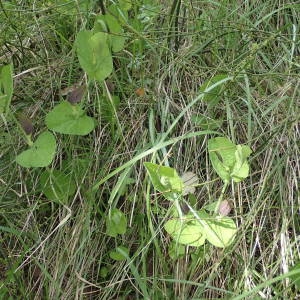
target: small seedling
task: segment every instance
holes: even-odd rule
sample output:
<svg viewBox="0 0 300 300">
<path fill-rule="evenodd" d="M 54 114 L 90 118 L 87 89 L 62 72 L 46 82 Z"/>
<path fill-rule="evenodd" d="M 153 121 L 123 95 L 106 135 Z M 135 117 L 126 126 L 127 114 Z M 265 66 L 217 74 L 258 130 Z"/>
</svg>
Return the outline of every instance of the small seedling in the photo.
<svg viewBox="0 0 300 300">
<path fill-rule="evenodd" d="M 206 239 L 216 247 L 224 248 L 231 244 L 237 231 L 236 223 L 227 215 L 230 211 L 229 203 L 223 200 L 223 196 L 230 179 L 237 183 L 247 177 L 249 172 L 249 167 L 246 158 L 250 155 L 251 151 L 248 146 L 235 145 L 226 138 L 216 138 L 209 140 L 209 148 L 210 158 L 215 169 L 224 182 L 224 186 L 218 201 L 197 211 L 188 205 L 190 211 L 186 214 L 182 213 L 180 205 L 183 201 L 183 197 L 189 192 L 193 193 L 194 189 L 189 188 L 189 185 L 196 186 L 199 178 L 193 179 L 190 172 L 186 173 L 180 178 L 175 169 L 147 162 L 144 164 L 150 177 L 152 183 L 155 189 L 162 193 L 165 198 L 175 203 L 177 211 L 173 212 L 173 218 L 167 221 L 164 226 L 165 230 L 170 234 L 176 243 L 198 247 L 203 245 Z"/>
</svg>

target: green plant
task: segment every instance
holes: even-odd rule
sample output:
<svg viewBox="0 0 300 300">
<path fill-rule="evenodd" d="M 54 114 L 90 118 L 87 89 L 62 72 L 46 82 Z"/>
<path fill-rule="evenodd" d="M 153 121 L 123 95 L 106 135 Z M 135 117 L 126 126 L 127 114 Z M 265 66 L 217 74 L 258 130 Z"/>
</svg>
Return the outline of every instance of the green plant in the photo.
<svg viewBox="0 0 300 300">
<path fill-rule="evenodd" d="M 195 180 L 189 181 L 190 176 L 184 175 L 181 179 L 174 168 L 163 166 L 148 162 L 144 163 L 154 188 L 160 192 L 165 198 L 174 203 L 177 210 L 172 210 L 172 218 L 164 224 L 164 228 L 172 237 L 176 243 L 198 247 L 203 245 L 206 239 L 215 246 L 223 248 L 231 244 L 236 233 L 237 229 L 235 222 L 227 215 L 229 211 L 226 206 L 227 202 L 222 202 L 225 190 L 230 181 L 239 182 L 248 176 L 249 170 L 249 166 L 246 159 L 251 153 L 249 146 L 235 145 L 225 137 L 218 137 L 208 140 L 208 147 L 210 159 L 215 170 L 224 182 L 224 185 L 219 200 L 207 206 L 198 211 L 193 208 L 190 204 L 186 203 L 189 209 L 189 213 L 183 214 L 181 206 L 184 202 L 183 196 L 187 194 L 187 185 L 191 184 L 195 186 Z"/>
</svg>

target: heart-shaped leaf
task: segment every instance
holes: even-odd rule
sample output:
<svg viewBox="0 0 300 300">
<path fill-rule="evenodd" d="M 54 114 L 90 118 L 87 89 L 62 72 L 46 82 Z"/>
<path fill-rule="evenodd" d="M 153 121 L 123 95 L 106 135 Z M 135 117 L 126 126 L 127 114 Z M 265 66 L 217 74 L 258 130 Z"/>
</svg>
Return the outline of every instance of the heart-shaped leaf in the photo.
<svg viewBox="0 0 300 300">
<path fill-rule="evenodd" d="M 94 119 L 86 115 L 86 114 L 79 105 L 71 105 L 68 101 L 64 101 L 54 107 L 53 110 L 48 113 L 45 121 L 48 128 L 52 130 L 63 134 L 80 135 L 86 135 L 90 133 L 94 129 L 95 125 Z"/>
<path fill-rule="evenodd" d="M 110 75 L 113 69 L 113 65 L 112 58 L 107 42 L 107 34 L 102 32 L 98 32 L 94 34 L 92 31 L 85 30 L 78 33 L 75 43 L 77 51 L 78 58 L 81 66 L 88 75 L 93 79 L 100 81 L 102 81 Z"/>
<path fill-rule="evenodd" d="M 125 216 L 120 210 L 115 208 L 116 209 L 112 209 L 110 215 L 107 216 L 106 221 L 106 231 L 107 235 L 112 236 L 110 237 L 115 237 L 119 234 L 123 234 L 126 232 L 127 226 L 127 220 Z"/>
<path fill-rule="evenodd" d="M 0 67 L 0 113 L 6 113 L 8 112 L 10 103 L 12 98 L 13 90 L 13 66 L 14 65 L 11 64 Z"/>
<path fill-rule="evenodd" d="M 16 157 L 16 162 L 20 165 L 27 168 L 34 167 L 44 167 L 49 165 L 52 161 L 56 151 L 56 143 L 55 138 L 52 133 L 46 131 L 38 136 L 38 137 L 31 147 L 27 150 L 24 151 Z"/>
<path fill-rule="evenodd" d="M 58 170 L 53 170 L 52 172 L 46 171 L 43 172 L 40 178 L 40 185 L 43 192 L 49 200 L 55 201 L 59 203 L 66 203 L 69 197 L 75 193 L 76 186 L 73 180 L 72 176 L 66 174 Z"/>
<path fill-rule="evenodd" d="M 170 167 L 158 165 L 150 162 L 145 162 L 144 164 L 150 177 L 152 183 L 155 189 L 162 193 L 167 200 L 173 201 L 181 195 L 183 191 L 183 183 L 181 179 L 177 173 L 176 170 Z"/>
</svg>

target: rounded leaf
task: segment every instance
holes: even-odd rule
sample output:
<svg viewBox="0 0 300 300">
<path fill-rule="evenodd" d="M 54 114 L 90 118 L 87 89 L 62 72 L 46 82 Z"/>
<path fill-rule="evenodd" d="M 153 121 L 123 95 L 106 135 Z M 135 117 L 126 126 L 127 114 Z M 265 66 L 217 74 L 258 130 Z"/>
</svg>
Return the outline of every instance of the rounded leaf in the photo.
<svg viewBox="0 0 300 300">
<path fill-rule="evenodd" d="M 223 248 L 229 246 L 233 241 L 235 235 L 237 231 L 237 228 L 235 223 L 231 218 L 227 217 L 223 216 L 225 217 L 218 217 L 214 219 L 210 218 L 209 220 L 205 220 L 205 221 L 209 227 L 208 231 L 206 227 L 206 237 L 208 241 L 212 244 L 217 247 Z"/>
<path fill-rule="evenodd" d="M 55 138 L 52 133 L 46 131 L 38 136 L 38 137 L 31 147 L 27 150 L 24 151 L 16 157 L 16 162 L 20 165 L 27 168 L 34 167 L 45 167 L 49 165 L 52 161 L 56 151 L 56 142 Z"/>
<path fill-rule="evenodd" d="M 206 237 L 206 236 L 203 230 L 203 227 L 199 222 L 195 221 L 190 221 L 177 219 L 174 219 L 167 221 L 164 226 L 165 230 L 171 235 L 175 242 L 177 242 L 181 244 L 193 246 L 198 247 L 203 245 L 205 241 Z"/>
</svg>

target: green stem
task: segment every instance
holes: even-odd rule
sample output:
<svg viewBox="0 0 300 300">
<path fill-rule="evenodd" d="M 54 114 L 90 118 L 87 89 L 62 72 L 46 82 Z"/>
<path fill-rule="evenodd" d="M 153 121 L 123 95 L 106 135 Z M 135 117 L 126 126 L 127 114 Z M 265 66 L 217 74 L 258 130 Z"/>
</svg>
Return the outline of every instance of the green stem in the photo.
<svg viewBox="0 0 300 300">
<path fill-rule="evenodd" d="M 217 204 L 215 208 L 214 213 L 215 215 L 219 213 L 219 207 L 223 199 L 226 189 L 228 186 L 228 182 L 225 182 L 220 195 L 218 199 Z"/>
</svg>

